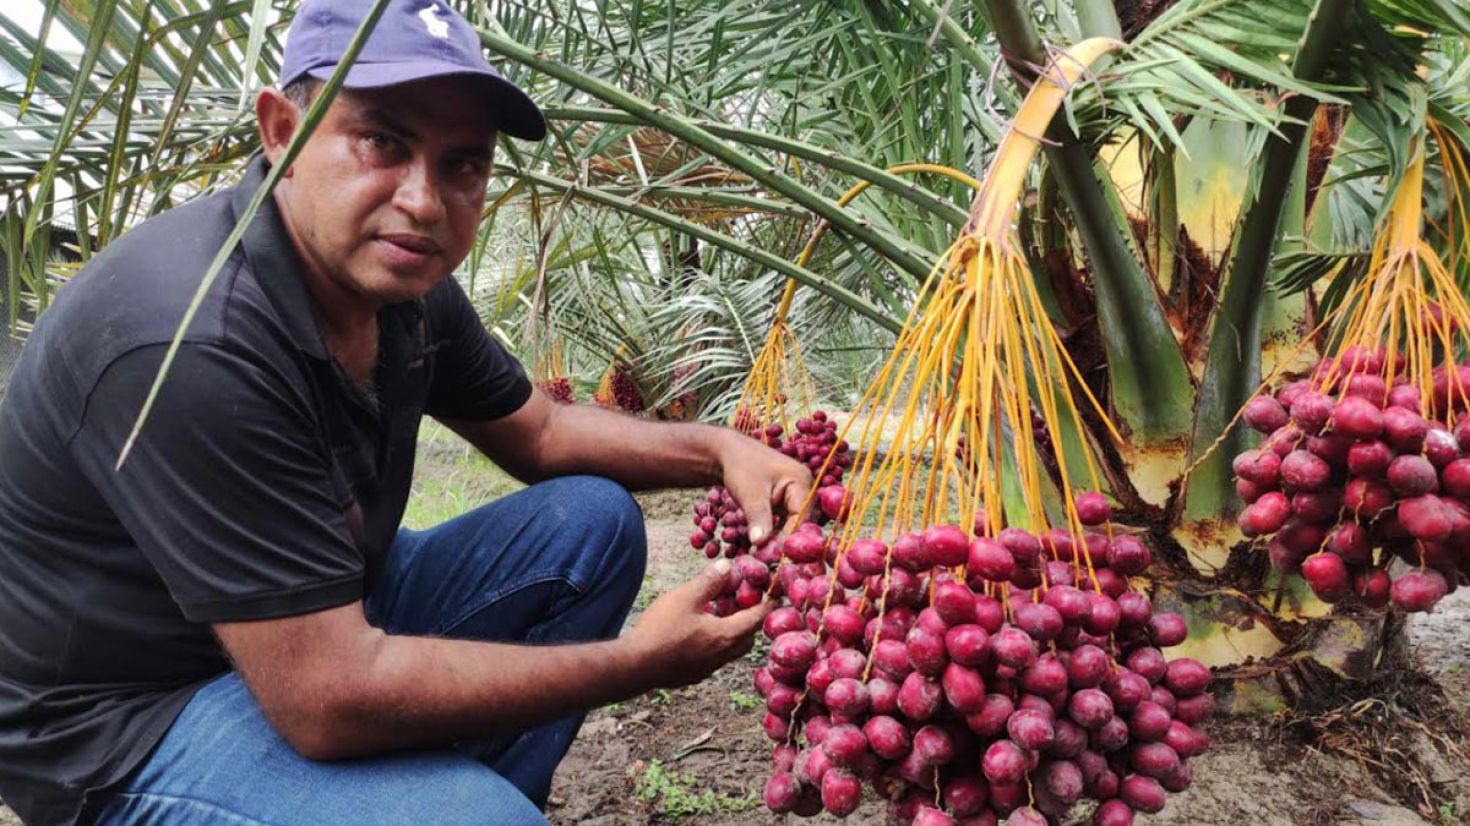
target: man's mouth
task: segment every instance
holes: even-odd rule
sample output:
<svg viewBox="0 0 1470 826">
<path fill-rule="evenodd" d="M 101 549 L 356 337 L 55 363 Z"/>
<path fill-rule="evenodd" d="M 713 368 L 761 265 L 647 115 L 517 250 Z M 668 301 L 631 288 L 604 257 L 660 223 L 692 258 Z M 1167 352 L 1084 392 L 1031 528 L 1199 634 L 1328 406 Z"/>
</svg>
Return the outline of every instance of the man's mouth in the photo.
<svg viewBox="0 0 1470 826">
<path fill-rule="evenodd" d="M 440 245 L 432 239 L 425 236 L 406 234 L 388 234 L 379 236 L 380 240 L 414 254 L 426 256 L 436 254 L 441 251 Z"/>
</svg>

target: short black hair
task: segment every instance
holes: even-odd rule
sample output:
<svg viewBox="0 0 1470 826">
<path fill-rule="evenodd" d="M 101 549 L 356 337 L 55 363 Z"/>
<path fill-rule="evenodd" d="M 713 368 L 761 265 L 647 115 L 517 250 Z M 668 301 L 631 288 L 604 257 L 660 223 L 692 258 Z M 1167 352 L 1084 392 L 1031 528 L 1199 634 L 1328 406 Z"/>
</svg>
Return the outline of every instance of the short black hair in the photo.
<svg viewBox="0 0 1470 826">
<path fill-rule="evenodd" d="M 318 91 L 322 85 L 322 82 L 308 75 L 303 75 L 281 88 L 281 93 L 299 109 L 304 111 L 312 104 Z"/>
</svg>

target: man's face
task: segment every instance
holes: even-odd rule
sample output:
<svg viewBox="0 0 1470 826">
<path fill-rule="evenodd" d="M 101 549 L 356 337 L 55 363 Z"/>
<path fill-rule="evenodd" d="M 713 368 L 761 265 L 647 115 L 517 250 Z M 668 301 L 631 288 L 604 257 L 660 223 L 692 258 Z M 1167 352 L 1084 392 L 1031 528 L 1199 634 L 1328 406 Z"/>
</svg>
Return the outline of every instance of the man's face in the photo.
<svg viewBox="0 0 1470 826">
<path fill-rule="evenodd" d="M 280 202 L 302 255 L 315 276 L 332 281 L 332 288 L 385 304 L 419 298 L 454 269 L 470 251 L 483 207 L 495 135 L 482 90 L 472 78 L 450 76 L 373 90 L 341 91 L 293 164 L 290 177 L 279 186 Z"/>
</svg>

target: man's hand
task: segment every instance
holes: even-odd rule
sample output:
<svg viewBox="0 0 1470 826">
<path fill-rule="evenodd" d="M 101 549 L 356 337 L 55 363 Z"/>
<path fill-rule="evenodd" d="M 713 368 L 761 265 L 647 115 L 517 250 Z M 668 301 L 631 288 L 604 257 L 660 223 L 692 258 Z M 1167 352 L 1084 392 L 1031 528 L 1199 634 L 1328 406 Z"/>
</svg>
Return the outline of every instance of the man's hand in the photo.
<svg viewBox="0 0 1470 826">
<path fill-rule="evenodd" d="M 756 545 L 762 545 L 773 537 L 773 506 L 784 506 L 788 524 L 796 524 L 797 517 L 813 486 L 813 475 L 805 464 L 770 448 L 753 439 L 728 431 L 734 438 L 727 439 L 720 453 L 723 482 L 745 513 L 751 542 Z"/>
<path fill-rule="evenodd" d="M 727 663 L 743 655 L 753 647 L 754 634 L 776 604 L 768 601 L 720 619 L 703 611 L 706 604 L 720 594 L 727 582 L 731 565 L 727 560 L 717 560 L 696 577 L 657 598 L 643 614 L 636 626 L 621 638 L 655 674 L 656 687 L 675 688 L 699 682 Z"/>
</svg>

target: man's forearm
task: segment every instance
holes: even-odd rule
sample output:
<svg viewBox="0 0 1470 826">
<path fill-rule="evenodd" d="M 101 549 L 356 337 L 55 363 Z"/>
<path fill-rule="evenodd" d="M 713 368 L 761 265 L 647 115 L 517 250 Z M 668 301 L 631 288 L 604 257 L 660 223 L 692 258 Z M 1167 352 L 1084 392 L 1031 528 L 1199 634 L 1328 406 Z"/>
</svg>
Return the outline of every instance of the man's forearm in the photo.
<svg viewBox="0 0 1470 826">
<path fill-rule="evenodd" d="M 574 712 L 637 696 L 653 686 L 648 664 L 627 640 L 546 646 L 533 646 L 437 638 L 379 635 L 362 674 L 336 683 L 343 692 L 318 716 L 306 750 L 315 759 L 344 759 L 404 748 L 443 746 L 454 742 L 486 739 L 548 722 Z"/>
<path fill-rule="evenodd" d="M 691 580 L 659 596 L 642 613 L 636 627 L 615 640 L 561 645 L 531 645 L 392 635 L 367 624 L 361 601 L 317 612 L 273 619 L 214 624 L 214 629 L 267 716 L 285 740 L 305 757 L 321 760 L 343 759 L 415 747 L 432 748 L 513 733 L 611 702 L 627 699 L 658 687 L 675 687 L 696 682 L 750 649 L 753 635 L 770 609 L 769 603 L 719 619 L 702 610 L 728 583 L 729 563 L 720 559 Z"/>
<path fill-rule="evenodd" d="M 651 422 L 588 406 L 554 404 L 537 390 L 520 410 L 505 417 L 491 421 L 444 420 L 449 426 L 522 482 L 532 483 L 556 476 L 584 474 L 607 477 L 632 490 L 723 484 L 746 511 L 752 542 L 763 542 L 773 528 L 772 507 L 779 506 L 788 514 L 798 513 L 807 501 L 812 481 L 809 467 L 729 428 L 698 424 Z"/>
<path fill-rule="evenodd" d="M 539 468 L 547 477 L 575 474 L 599 475 L 615 480 L 632 491 L 671 487 L 696 487 L 717 484 L 722 480 L 721 452 L 730 439 L 743 438 L 729 429 L 703 424 L 647 421 L 586 405 L 558 406 L 541 436 L 538 448 Z"/>
</svg>

